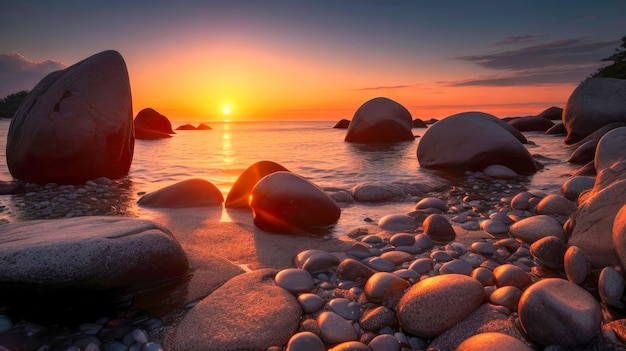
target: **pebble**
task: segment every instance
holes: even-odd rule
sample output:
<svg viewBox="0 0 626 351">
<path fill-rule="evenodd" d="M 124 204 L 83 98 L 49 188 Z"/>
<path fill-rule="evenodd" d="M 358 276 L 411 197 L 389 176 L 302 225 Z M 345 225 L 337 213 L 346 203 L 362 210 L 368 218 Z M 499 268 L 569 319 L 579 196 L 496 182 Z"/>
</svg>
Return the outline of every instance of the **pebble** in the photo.
<svg viewBox="0 0 626 351">
<path fill-rule="evenodd" d="M 392 335 L 386 334 L 382 334 L 384 335 L 379 335 L 373 338 L 368 344 L 369 348 L 373 351 L 400 351 L 400 344 L 398 340 Z"/>
<path fill-rule="evenodd" d="M 299 295 L 298 295 L 297 299 L 305 313 L 313 313 L 319 311 L 323 307 L 325 303 L 323 299 L 318 295 L 310 293 L 304 293 Z"/>
<path fill-rule="evenodd" d="M 531 283 L 531 279 L 529 275 L 521 268 L 515 265 L 511 264 L 504 264 L 495 268 L 493 272 L 495 281 L 497 287 L 510 286 L 514 286 L 520 289 L 523 289 Z"/>
<path fill-rule="evenodd" d="M 361 342 L 355 341 L 350 341 L 348 342 L 344 342 L 334 346 L 334 347 L 329 348 L 328 351 L 371 351 L 371 348 L 365 344 Z"/>
<path fill-rule="evenodd" d="M 393 328 L 397 327 L 398 323 L 395 312 L 388 308 L 384 306 L 377 306 L 379 307 L 372 308 L 365 311 L 361 317 L 359 322 L 361 326 L 364 330 L 377 331 L 383 328 L 388 326 Z"/>
<path fill-rule="evenodd" d="M 456 238 L 456 234 L 450 223 L 448 221 L 444 216 L 437 214 L 431 214 L 425 219 L 423 224 L 424 232 L 434 243 L 443 245 L 448 243 L 452 241 Z"/>
<path fill-rule="evenodd" d="M 402 278 L 392 273 L 384 272 L 377 272 L 368 279 L 365 285 L 364 292 L 368 299 L 373 302 L 382 302 L 387 301 L 402 294 L 405 290 L 409 288 L 409 283 Z"/>
<path fill-rule="evenodd" d="M 471 264 L 464 260 L 458 259 L 454 259 L 441 265 L 439 272 L 441 274 L 460 274 L 469 276 L 473 272 L 473 268 Z"/>
<path fill-rule="evenodd" d="M 427 209 L 429 208 L 436 209 L 442 212 L 447 212 L 448 208 L 446 203 L 442 200 L 437 198 L 431 197 L 427 197 L 422 199 L 418 202 L 417 203 L 414 208 L 419 210 L 420 209 Z"/>
<path fill-rule="evenodd" d="M 336 270 L 336 274 L 343 279 L 352 280 L 356 280 L 360 278 L 366 279 L 373 275 L 376 271 L 363 263 L 354 259 L 348 258 L 341 261 Z"/>
<path fill-rule="evenodd" d="M 548 236 L 535 241 L 530 247 L 530 254 L 534 257 L 536 262 L 540 265 L 551 268 L 559 268 L 563 266 L 564 258 L 567 248 L 567 244 L 562 240 L 553 236 Z"/>
<path fill-rule="evenodd" d="M 369 267 L 379 272 L 391 272 L 395 266 L 392 262 L 386 259 L 379 257 L 370 257 L 368 258 L 363 260 L 362 262 Z"/>
<path fill-rule="evenodd" d="M 474 242 L 470 247 L 472 251 L 482 255 L 490 256 L 494 254 L 496 249 L 495 250 L 495 246 L 491 243 L 487 242 Z"/>
<path fill-rule="evenodd" d="M 494 236 L 508 234 L 509 230 L 508 226 L 506 225 L 502 222 L 498 220 L 494 219 L 487 219 L 489 220 L 485 220 L 480 223 L 480 228 L 484 230 L 486 232 Z"/>
<path fill-rule="evenodd" d="M 288 268 L 280 271 L 276 274 L 275 279 L 275 283 L 279 286 L 287 290 L 293 294 L 296 295 L 303 292 L 311 292 L 315 287 L 315 283 L 311 274 L 307 271 L 303 269 L 293 268 Z"/>
<path fill-rule="evenodd" d="M 382 229 L 390 231 L 413 231 L 419 226 L 419 222 L 414 218 L 410 216 L 401 214 L 396 214 L 394 215 L 388 215 L 381 218 L 378 223 L 378 226 Z"/>
<path fill-rule="evenodd" d="M 622 275 L 618 271 L 611 267 L 606 267 L 602 269 L 599 277 L 598 286 L 598 291 L 603 302 L 610 306 L 619 308 L 623 308 L 624 305 L 621 299 L 624 294 L 625 286 L 625 281 Z"/>
<path fill-rule="evenodd" d="M 308 331 L 303 331 L 295 334 L 290 338 L 288 342 L 286 347 L 286 351 L 327 351 L 321 339 L 316 335 Z"/>
<path fill-rule="evenodd" d="M 328 311 L 324 311 L 317 317 L 317 321 L 320 328 L 320 337 L 325 343 L 332 344 L 336 344 L 348 341 L 358 340 L 357 335 L 351 323 L 334 312 Z"/>
<path fill-rule="evenodd" d="M 454 351 L 479 351 L 496 350 L 519 351 L 534 351 L 531 347 L 527 346 L 524 342 L 516 338 L 503 333 L 495 332 L 486 332 L 484 333 L 476 334 L 463 341 Z"/>
<path fill-rule="evenodd" d="M 429 258 L 418 258 L 410 264 L 408 268 L 420 274 L 424 274 L 430 271 L 433 267 L 433 260 Z"/>
<path fill-rule="evenodd" d="M 519 300 L 522 294 L 522 290 L 514 286 L 504 286 L 497 289 L 490 294 L 489 299 L 493 304 L 499 305 L 503 306 L 507 308 L 511 311 L 517 311 L 518 305 Z"/>
<path fill-rule="evenodd" d="M 415 236 L 414 234 L 402 233 L 399 233 L 392 235 L 389 240 L 390 244 L 396 247 L 401 246 L 410 246 L 414 244 L 415 242 Z"/>
<path fill-rule="evenodd" d="M 566 241 L 565 233 L 561 224 L 557 220 L 550 216 L 546 215 L 538 215 L 523 219 L 511 225 L 509 231 L 512 236 L 527 243 L 532 243 L 544 237 L 550 236 L 554 236 L 564 241 Z"/>
<path fill-rule="evenodd" d="M 564 257 L 564 269 L 568 280 L 576 284 L 580 285 L 586 278 L 588 274 L 589 270 L 588 263 L 584 254 L 582 250 L 575 246 L 570 246 L 566 251 Z"/>
<path fill-rule="evenodd" d="M 360 310 L 360 304 L 357 303 L 349 299 L 345 298 L 336 298 L 331 300 L 328 305 L 332 311 L 336 313 L 342 317 L 347 320 L 356 320 L 359 318 Z"/>
</svg>

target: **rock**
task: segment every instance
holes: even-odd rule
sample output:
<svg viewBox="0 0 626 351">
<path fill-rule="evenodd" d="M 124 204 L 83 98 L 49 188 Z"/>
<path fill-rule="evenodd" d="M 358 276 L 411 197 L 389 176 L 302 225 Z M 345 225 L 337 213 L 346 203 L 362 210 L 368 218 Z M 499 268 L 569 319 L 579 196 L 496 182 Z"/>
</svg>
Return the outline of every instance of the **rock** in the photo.
<svg viewBox="0 0 626 351">
<path fill-rule="evenodd" d="M 395 201 L 403 200 L 413 195 L 421 195 L 423 190 L 411 184 L 395 182 L 394 183 L 372 182 L 357 184 L 352 190 L 352 195 L 355 200 L 359 202 L 370 202 L 375 203 Z"/>
<path fill-rule="evenodd" d="M 586 176 L 577 176 L 569 179 L 561 186 L 561 191 L 566 198 L 572 201 L 575 201 L 579 198 L 580 194 L 588 190 L 592 189 L 595 183 L 595 178 Z"/>
<path fill-rule="evenodd" d="M 423 223 L 424 232 L 434 243 L 439 244 L 446 244 L 452 241 L 456 238 L 456 233 L 451 225 L 445 217 L 437 214 L 432 214 L 425 219 Z"/>
<path fill-rule="evenodd" d="M 233 184 L 229 192 L 225 202 L 225 208 L 249 208 L 249 196 L 256 183 L 264 177 L 272 173 L 280 171 L 288 171 L 286 168 L 279 164 L 271 161 L 260 161 L 255 163 L 242 172 Z"/>
<path fill-rule="evenodd" d="M 334 346 L 328 349 L 328 351 L 372 351 L 372 349 L 367 345 L 361 342 L 357 341 L 347 341 Z"/>
<path fill-rule="evenodd" d="M 578 85 L 576 89 L 571 94 L 565 106 L 563 113 L 563 122 L 568 133 L 565 142 L 569 144 L 579 141 L 601 127 L 613 122 L 626 122 L 626 81 L 622 79 L 612 78 L 588 78 Z"/>
<path fill-rule="evenodd" d="M 490 350 L 524 351 L 531 351 L 534 350 L 517 338 L 502 333 L 488 332 L 474 335 L 462 342 L 454 351 L 467 351 Z"/>
<path fill-rule="evenodd" d="M 43 293 L 49 290 L 80 286 L 87 289 L 134 288 L 157 284 L 184 275 L 188 269 L 188 261 L 180 245 L 168 230 L 150 221 L 118 217 L 91 216 L 65 219 L 25 221 L 3 225 L 0 240 L 0 280 L 6 293 L 10 287 Z"/>
<path fill-rule="evenodd" d="M 356 111 L 347 130 L 345 138 L 345 142 L 368 143 L 395 142 L 414 140 L 412 132 L 412 118 L 410 113 L 405 107 L 394 101 L 383 97 L 377 97 L 366 102 Z"/>
<path fill-rule="evenodd" d="M 294 259 L 294 262 L 297 268 L 300 268 L 305 270 L 312 274 L 316 274 L 330 271 L 330 268 L 339 264 L 339 259 L 335 256 L 328 252 L 321 250 L 310 249 L 298 253 Z"/>
<path fill-rule="evenodd" d="M 364 330 L 377 331 L 387 326 L 394 327 L 398 327 L 398 321 L 396 315 L 394 311 L 384 306 L 379 306 L 366 310 L 361 317 L 359 322 L 361 326 Z"/>
<path fill-rule="evenodd" d="M 299 294 L 297 298 L 304 312 L 310 314 L 314 313 L 320 310 L 324 306 L 325 302 L 320 296 L 312 293 L 303 293 Z"/>
<path fill-rule="evenodd" d="M 554 268 L 559 268 L 563 267 L 564 258 L 567 247 L 566 243 L 562 240 L 553 236 L 548 236 L 535 241 L 530 247 L 530 252 L 538 264 L 545 267 Z"/>
<path fill-rule="evenodd" d="M 190 124 L 185 124 L 176 128 L 176 130 L 196 130 L 196 127 Z"/>
<path fill-rule="evenodd" d="M 340 216 L 341 211 L 337 204 L 321 189 L 314 184 L 303 178 L 290 172 L 280 171 L 269 174 L 259 181 L 251 191 L 250 204 L 254 217 L 254 224 L 261 229 L 271 232 L 284 233 L 291 233 L 314 232 L 336 223 Z"/>
<path fill-rule="evenodd" d="M 616 216 L 626 201 L 626 180 L 613 184 L 594 194 L 582 205 L 578 209 L 571 217 L 571 232 L 568 244 L 579 247 L 584 253 L 588 261 L 593 267 L 598 268 L 620 264 L 616 253 L 624 252 L 619 248 L 623 245 L 626 245 L 625 239 L 618 238 L 616 242 L 613 233 L 613 224 L 616 220 Z"/>
<path fill-rule="evenodd" d="M 602 316 L 601 307 L 592 295 L 582 288 L 566 280 L 557 278 L 546 278 L 532 285 L 523 292 L 518 307 L 518 313 L 520 322 L 524 330 L 531 339 L 542 345 L 549 345 L 554 344 L 574 348 L 581 348 L 588 344 L 600 331 Z"/>
<path fill-rule="evenodd" d="M 536 116 L 539 117 L 544 118 L 550 120 L 556 120 L 561 121 L 562 117 L 563 109 L 558 107 L 552 106 L 543 111 L 538 115 Z"/>
<path fill-rule="evenodd" d="M 497 164 L 506 166 L 518 173 L 523 175 L 532 174 L 537 171 L 537 165 L 528 151 L 521 142 L 526 140 L 523 135 L 503 121 L 491 115 L 478 112 L 467 112 L 448 117 L 431 126 L 424 134 L 420 140 L 417 152 L 417 157 L 421 167 L 456 173 L 462 173 L 466 171 L 481 171 L 489 165 Z"/>
<path fill-rule="evenodd" d="M 39 82 L 25 98 L 13 118 L 7 135 L 6 154 L 8 168 L 14 178 L 34 183 L 78 184 L 103 176 L 114 179 L 127 175 L 133 158 L 134 144 L 131 94 L 128 74 L 124 60 L 118 52 L 110 50 L 96 54 L 63 70 L 50 73 Z"/>
<path fill-rule="evenodd" d="M 574 246 L 567 247 L 564 257 L 564 269 L 568 280 L 575 284 L 579 285 L 584 282 L 589 272 L 588 265 L 586 258 L 583 252 L 578 247 Z"/>
<path fill-rule="evenodd" d="M 426 209 L 436 209 L 442 212 L 447 212 L 448 210 L 447 203 L 442 200 L 437 198 L 431 197 L 427 197 L 422 199 L 418 202 L 417 203 L 414 208 L 417 210 Z"/>
<path fill-rule="evenodd" d="M 619 127 L 607 132 L 598 142 L 594 160 L 594 164 L 597 171 L 599 173 L 603 170 L 610 167 L 615 163 L 619 161 L 623 162 L 626 158 L 626 127 Z"/>
<path fill-rule="evenodd" d="M 390 231 L 402 232 L 403 231 L 412 231 L 416 229 L 419 225 L 418 221 L 411 216 L 398 214 L 392 215 L 387 215 L 381 218 L 378 223 L 378 226 L 382 229 Z"/>
<path fill-rule="evenodd" d="M 402 294 L 405 290 L 409 288 L 409 283 L 405 280 L 392 273 L 384 272 L 377 272 L 370 277 L 365 284 L 364 291 L 369 301 L 381 303 L 381 302 L 385 302 Z"/>
<path fill-rule="evenodd" d="M 561 224 L 557 220 L 550 216 L 546 215 L 537 215 L 531 217 L 525 218 L 515 223 L 509 227 L 509 231 L 512 236 L 518 239 L 530 244 L 546 236 L 554 236 L 562 240 L 566 241 L 565 233 Z"/>
<path fill-rule="evenodd" d="M 390 244 L 396 247 L 401 246 L 409 246 L 414 244 L 415 242 L 415 236 L 414 234 L 404 233 L 399 233 L 392 235 L 389 240 Z"/>
<path fill-rule="evenodd" d="M 0 195 L 9 195 L 16 194 L 22 191 L 22 190 L 24 186 L 22 182 L 17 181 L 13 180 L 15 181 L 0 181 Z"/>
<path fill-rule="evenodd" d="M 333 128 L 340 129 L 346 129 L 348 128 L 350 124 L 350 120 L 344 119 L 342 119 L 336 123 Z"/>
<path fill-rule="evenodd" d="M 625 307 L 621 300 L 623 296 L 626 282 L 623 277 L 618 271 L 611 267 L 604 267 L 600 274 L 598 284 L 598 292 L 603 302 L 610 306 L 613 306 L 619 308 Z"/>
<path fill-rule="evenodd" d="M 151 108 L 145 108 L 138 113 L 134 119 L 135 135 L 135 139 L 145 139 L 149 140 L 154 139 L 168 138 L 175 133 L 168 118 Z"/>
<path fill-rule="evenodd" d="M 529 202 L 534 196 L 533 194 L 527 191 L 523 191 L 515 195 L 511 201 L 511 207 L 516 210 L 528 210 L 529 208 Z"/>
<path fill-rule="evenodd" d="M 212 127 L 209 126 L 204 123 L 199 124 L 196 128 L 196 130 L 212 130 Z"/>
<path fill-rule="evenodd" d="M 508 122 L 514 128 L 521 132 L 525 132 L 538 131 L 544 132 L 548 130 L 554 126 L 554 123 L 550 120 L 546 118 L 533 116 L 529 116 L 527 117 L 521 117 L 513 119 Z"/>
<path fill-rule="evenodd" d="M 472 273 L 473 269 L 472 265 L 468 262 L 464 260 L 460 259 L 453 259 L 453 260 L 443 263 L 440 268 L 439 271 L 440 274 L 457 274 L 468 275 L 468 276 Z"/>
<path fill-rule="evenodd" d="M 176 351 L 193 350 L 265 350 L 274 345 L 285 345 L 297 329 L 302 313 L 300 306 L 296 298 L 287 291 L 274 284 L 273 278 L 275 271 L 271 269 L 262 269 L 253 272 L 242 274 L 230 280 L 187 312 L 185 316 L 165 340 L 165 349 Z"/>
<path fill-rule="evenodd" d="M 494 164 L 495 165 L 490 165 L 486 167 L 483 171 L 485 175 L 493 178 L 504 179 L 512 179 L 518 177 L 518 174 L 510 168 L 502 165 Z"/>
<path fill-rule="evenodd" d="M 220 190 L 210 182 L 202 179 L 189 179 L 168 186 L 144 195 L 138 200 L 138 204 L 145 207 L 168 208 L 202 207 L 221 206 L 223 200 L 223 196 Z"/>
<path fill-rule="evenodd" d="M 465 275 L 449 274 L 425 279 L 412 286 L 402 297 L 399 301 L 396 310 L 401 327 L 406 332 L 427 339 L 433 338 L 441 334 L 468 316 L 481 305 L 484 299 L 483 286 L 476 280 Z"/>
<path fill-rule="evenodd" d="M 615 247 L 615 251 L 618 257 L 622 267 L 626 267 L 626 205 L 623 205 L 616 216 L 614 218 L 614 222 L 612 230 L 613 236 L 613 240 Z"/>
<path fill-rule="evenodd" d="M 509 286 L 513 286 L 523 290 L 527 286 L 531 283 L 531 279 L 529 275 L 521 268 L 513 264 L 504 264 L 497 267 L 493 270 L 494 278 L 497 287 Z"/>
<path fill-rule="evenodd" d="M 342 342 L 358 340 L 356 332 L 351 323 L 334 312 L 328 311 L 323 311 L 317 318 L 317 320 L 321 330 L 320 337 L 325 343 L 332 344 L 342 343 Z"/>
<path fill-rule="evenodd" d="M 289 340 L 286 347 L 286 351 L 327 351 L 323 343 L 319 337 L 311 332 L 303 331 L 304 332 L 299 332 L 293 335 Z"/>
<path fill-rule="evenodd" d="M 414 119 L 413 118 L 412 127 L 415 128 L 428 128 L 428 126 L 425 122 L 418 118 Z"/>
<path fill-rule="evenodd" d="M 549 129 L 545 131 L 545 134 L 550 135 L 565 135 L 568 133 L 567 132 L 563 123 L 561 121 L 560 123 L 556 123 L 554 126 Z"/>
<path fill-rule="evenodd" d="M 597 140 L 590 140 L 578 146 L 566 161 L 567 162 L 575 164 L 582 165 L 594 160 L 596 150 L 597 146 Z"/>
<path fill-rule="evenodd" d="M 313 278 L 309 272 L 305 270 L 296 268 L 288 268 L 280 271 L 276 274 L 275 279 L 276 284 L 281 287 L 285 289 L 295 295 L 306 292 L 311 292 L 315 288 L 315 284 Z"/>
<path fill-rule="evenodd" d="M 400 351 L 400 344 L 398 340 L 393 335 L 387 334 L 381 334 L 373 338 L 368 344 L 369 348 L 373 351 Z"/>
<path fill-rule="evenodd" d="M 472 271 L 471 276 L 471 277 L 475 279 L 485 286 L 494 285 L 495 280 L 493 272 L 489 269 L 484 267 L 477 267 Z"/>
<path fill-rule="evenodd" d="M 492 235 L 499 235 L 508 234 L 508 226 L 506 225 L 502 222 L 498 220 L 490 219 L 481 222 L 480 225 L 481 229 L 482 229 L 486 232 Z"/>
<path fill-rule="evenodd" d="M 573 213 L 577 209 L 577 204 L 574 202 L 561 195 L 555 194 L 550 194 L 540 200 L 536 207 L 536 213 L 546 215 L 556 215 L 560 216 L 567 217 Z"/>
</svg>

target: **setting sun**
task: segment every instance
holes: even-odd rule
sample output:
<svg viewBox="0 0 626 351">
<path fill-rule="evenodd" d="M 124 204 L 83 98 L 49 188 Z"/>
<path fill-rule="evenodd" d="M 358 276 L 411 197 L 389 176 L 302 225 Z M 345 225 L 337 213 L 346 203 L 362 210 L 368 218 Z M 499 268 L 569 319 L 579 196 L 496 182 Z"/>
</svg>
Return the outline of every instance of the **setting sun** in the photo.
<svg viewBox="0 0 626 351">
<path fill-rule="evenodd" d="M 222 110 L 224 115 L 229 115 L 231 112 L 231 107 L 227 105 L 223 106 Z"/>
</svg>

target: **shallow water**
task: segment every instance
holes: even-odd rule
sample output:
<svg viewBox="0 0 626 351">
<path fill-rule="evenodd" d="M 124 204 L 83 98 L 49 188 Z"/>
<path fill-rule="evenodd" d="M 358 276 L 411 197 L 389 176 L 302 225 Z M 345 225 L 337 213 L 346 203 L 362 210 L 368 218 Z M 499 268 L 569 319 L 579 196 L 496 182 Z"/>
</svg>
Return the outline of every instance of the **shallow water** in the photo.
<svg viewBox="0 0 626 351">
<path fill-rule="evenodd" d="M 136 140 L 134 157 L 128 178 L 132 192 L 127 205 L 131 212 L 143 218 L 150 218 L 151 212 L 135 206 L 141 192 L 150 192 L 179 181 L 191 178 L 203 178 L 215 184 L 226 197 L 230 188 L 241 172 L 257 161 L 268 160 L 276 162 L 322 187 L 333 187 L 349 189 L 363 182 L 380 181 L 384 182 L 399 181 L 413 183 L 425 182 L 430 183 L 440 177 L 429 170 L 421 169 L 416 157 L 419 138 L 413 141 L 384 145 L 353 144 L 344 142 L 345 130 L 332 128 L 336 122 L 330 121 L 294 122 L 218 122 L 208 123 L 213 130 L 178 131 L 172 138 L 150 141 Z M 524 134 L 533 144 L 527 146 L 532 155 L 541 155 L 538 159 L 545 167 L 536 174 L 523 180 L 526 187 L 556 191 L 576 167 L 565 162 L 571 151 L 564 146 L 562 136 L 553 136 L 534 132 Z M 335 233 L 343 233 L 345 229 L 362 224 L 365 217 L 377 219 L 386 214 L 409 212 L 412 208 L 412 203 L 393 203 L 381 205 L 356 204 L 342 208 L 342 215 L 335 229 Z M 6 164 L 5 151 L 6 136 L 11 120 L 0 120 L 0 180 L 12 180 Z M 0 196 L 0 204 L 11 205 L 11 196 Z M 413 129 L 413 133 L 420 137 L 427 129 Z M 16 221 L 12 216 L 0 211 L 0 215 L 10 221 Z M 173 121 L 173 127 L 188 123 L 184 121 Z M 227 215 L 223 215 L 221 220 L 229 220 Z"/>
</svg>

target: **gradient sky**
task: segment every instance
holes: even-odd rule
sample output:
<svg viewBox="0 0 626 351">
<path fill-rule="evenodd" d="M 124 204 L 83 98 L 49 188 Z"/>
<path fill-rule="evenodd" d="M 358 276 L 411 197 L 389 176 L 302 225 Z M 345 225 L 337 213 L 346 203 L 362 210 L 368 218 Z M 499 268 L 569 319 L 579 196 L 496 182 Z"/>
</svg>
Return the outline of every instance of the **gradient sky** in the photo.
<svg viewBox="0 0 626 351">
<path fill-rule="evenodd" d="M 389 97 L 406 106 L 415 118 L 442 118 L 462 111 L 483 111 L 499 116 L 534 115 L 551 106 L 563 106 L 576 85 L 599 67 L 602 59 L 612 54 L 626 34 L 626 0 L 427 1 L 413 0 L 399 1 L 336 0 L 322 1 L 271 0 L 237 1 L 17 1 L 3 1 L 0 7 L 0 97 L 22 90 L 29 90 L 48 73 L 75 63 L 93 54 L 109 49 L 120 51 L 130 72 L 134 114 L 149 106 L 175 120 L 328 119 L 350 118 L 362 103 L 377 96 Z M 228 105 L 230 116 L 223 112 Z"/>
</svg>

